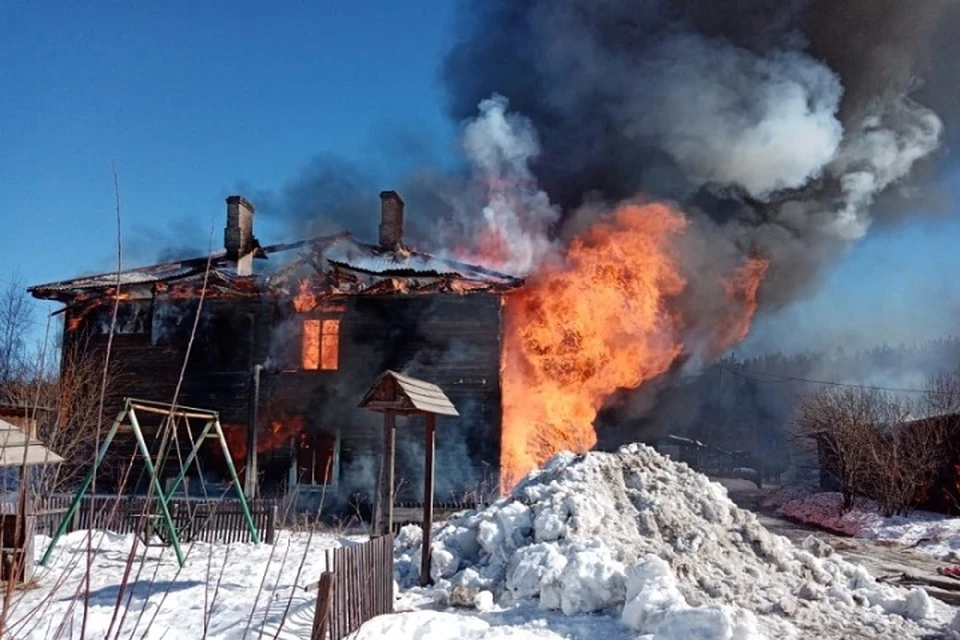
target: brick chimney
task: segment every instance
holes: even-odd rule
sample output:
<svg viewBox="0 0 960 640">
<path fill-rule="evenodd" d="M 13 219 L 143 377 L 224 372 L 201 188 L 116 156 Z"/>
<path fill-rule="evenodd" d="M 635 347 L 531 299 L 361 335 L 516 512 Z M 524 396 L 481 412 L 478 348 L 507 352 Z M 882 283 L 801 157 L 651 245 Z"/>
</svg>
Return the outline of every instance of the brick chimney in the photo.
<svg viewBox="0 0 960 640">
<path fill-rule="evenodd" d="M 224 232 L 224 245 L 228 259 L 236 261 L 237 265 L 237 275 L 244 276 L 252 276 L 254 252 L 257 243 L 253 235 L 253 225 L 254 207 L 248 200 L 238 195 L 231 195 L 226 198 L 227 210 L 227 222 Z"/>
<path fill-rule="evenodd" d="M 391 190 L 380 192 L 381 206 L 381 222 L 379 228 L 379 243 L 381 248 L 385 250 L 395 250 L 401 245 L 403 237 L 403 222 L 404 202 L 396 192 Z"/>
</svg>

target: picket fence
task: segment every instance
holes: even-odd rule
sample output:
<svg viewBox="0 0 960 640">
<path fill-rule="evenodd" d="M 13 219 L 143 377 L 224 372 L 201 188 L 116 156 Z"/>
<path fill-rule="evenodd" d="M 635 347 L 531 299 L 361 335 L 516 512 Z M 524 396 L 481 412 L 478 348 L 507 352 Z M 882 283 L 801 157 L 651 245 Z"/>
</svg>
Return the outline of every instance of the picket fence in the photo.
<svg viewBox="0 0 960 640">
<path fill-rule="evenodd" d="M 197 541 L 227 543 L 252 541 L 239 501 L 234 499 L 177 498 L 170 501 L 170 511 L 181 542 Z M 154 532 L 162 538 L 167 534 L 158 524 L 154 514 L 159 512 L 156 498 L 145 508 L 146 498 L 139 496 L 85 495 L 68 525 L 66 532 L 90 529 L 107 530 L 118 534 Z M 67 512 L 73 495 L 52 495 L 38 500 L 33 504 L 34 533 L 52 536 Z M 278 502 L 273 500 L 257 500 L 248 502 L 254 524 L 261 542 L 273 544 L 278 524 Z M 16 507 L 15 503 L 11 504 L 0 503 L 0 514 Z"/>
<path fill-rule="evenodd" d="M 373 538 L 362 544 L 328 550 L 326 554 L 326 569 L 319 581 L 317 604 L 311 640 L 341 640 L 358 629 L 362 624 L 376 616 L 393 612 L 394 593 L 393 550 L 394 538 L 392 534 Z"/>
</svg>

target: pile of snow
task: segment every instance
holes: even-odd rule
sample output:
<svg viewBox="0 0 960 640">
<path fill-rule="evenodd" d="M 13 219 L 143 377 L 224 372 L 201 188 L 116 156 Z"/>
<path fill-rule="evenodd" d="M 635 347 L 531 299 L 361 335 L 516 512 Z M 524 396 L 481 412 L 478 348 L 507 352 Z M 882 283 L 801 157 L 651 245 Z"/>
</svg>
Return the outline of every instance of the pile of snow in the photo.
<svg viewBox="0 0 960 640">
<path fill-rule="evenodd" d="M 720 485 L 642 445 L 631 445 L 615 453 L 561 454 L 521 483 L 510 496 L 481 511 L 468 512 L 449 521 L 435 533 L 432 555 L 432 577 L 440 590 L 449 594 L 490 592 L 502 608 L 537 600 L 541 609 L 562 611 L 566 615 L 603 612 L 619 615 L 621 623 L 645 637 L 670 638 L 860 637 L 891 638 L 920 637 L 942 629 L 951 612 L 917 588 L 909 591 L 877 583 L 863 568 L 840 559 L 827 544 L 811 537 L 801 549 L 762 527 L 754 515 L 733 505 Z M 401 586 L 412 586 L 418 578 L 421 533 L 418 527 L 404 527 L 397 539 L 397 576 Z"/>
<path fill-rule="evenodd" d="M 889 542 L 911 547 L 922 553 L 949 562 L 960 562 L 960 518 L 924 511 L 916 511 L 904 516 L 882 517 L 879 505 L 873 501 L 857 499 L 851 509 L 843 509 L 841 493 L 828 492 L 815 494 L 788 501 L 779 508 L 780 513 L 795 520 L 854 537 Z"/>
</svg>

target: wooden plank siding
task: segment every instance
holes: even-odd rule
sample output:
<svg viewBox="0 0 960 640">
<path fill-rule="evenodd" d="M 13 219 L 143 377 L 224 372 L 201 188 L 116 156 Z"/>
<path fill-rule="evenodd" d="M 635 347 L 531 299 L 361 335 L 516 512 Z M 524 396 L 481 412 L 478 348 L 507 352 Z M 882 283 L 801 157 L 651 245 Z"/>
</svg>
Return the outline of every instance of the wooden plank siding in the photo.
<svg viewBox="0 0 960 640">
<path fill-rule="evenodd" d="M 359 410 L 356 405 L 383 370 L 390 369 L 439 385 L 462 415 L 458 417 L 440 417 L 437 422 L 437 500 L 449 499 L 452 490 L 468 490 L 478 477 L 495 473 L 499 465 L 501 408 L 500 402 L 501 295 L 488 293 L 362 296 L 346 299 L 340 313 L 339 370 L 303 371 L 300 366 L 300 328 L 304 319 L 330 317 L 330 311 L 296 314 L 273 299 L 215 298 L 206 299 L 178 400 L 183 404 L 219 411 L 222 424 L 248 424 L 252 366 L 269 360 L 277 367 L 262 374 L 259 411 L 261 431 L 267 413 L 304 417 L 305 429 L 338 436 L 338 476 L 327 496 L 330 505 L 373 490 L 376 464 L 382 441 L 380 416 Z M 114 338 L 112 359 L 120 369 L 105 414 L 112 420 L 124 396 L 171 402 L 184 359 L 196 302 L 158 298 L 151 303 L 150 321 Z M 398 420 L 398 474 L 405 499 L 419 499 L 422 458 L 405 453 L 405 442 L 423 442 L 423 426 Z M 261 479 L 266 494 L 284 490 L 294 446 L 279 445 L 262 455 Z M 103 350 L 107 336 L 101 333 L 109 304 L 86 316 L 78 333 L 65 332 L 64 346 L 75 343 L 90 351 Z M 122 468 L 133 450 L 133 441 L 121 437 L 111 456 Z M 216 465 L 216 455 L 200 458 L 206 470 Z M 131 479 L 143 475 L 138 463 L 131 471 Z M 463 451 L 462 459 L 451 459 L 453 450 Z"/>
</svg>

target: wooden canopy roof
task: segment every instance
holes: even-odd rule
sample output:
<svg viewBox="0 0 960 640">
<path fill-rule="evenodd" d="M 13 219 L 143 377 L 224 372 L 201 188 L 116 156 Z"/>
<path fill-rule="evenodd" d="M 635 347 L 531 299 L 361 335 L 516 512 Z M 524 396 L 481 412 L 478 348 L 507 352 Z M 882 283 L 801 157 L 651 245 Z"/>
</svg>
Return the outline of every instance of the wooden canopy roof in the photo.
<svg viewBox="0 0 960 640">
<path fill-rule="evenodd" d="M 0 467 L 11 467 L 41 465 L 50 465 L 62 463 L 64 459 L 46 447 L 37 439 L 30 436 L 18 427 L 4 420 L 0 420 Z"/>
<path fill-rule="evenodd" d="M 459 416 L 458 412 L 447 395 L 436 385 L 389 370 L 382 374 L 360 402 L 359 408 L 380 412 L 392 411 L 401 414 L 410 414 L 425 413 L 450 416 Z"/>
</svg>

